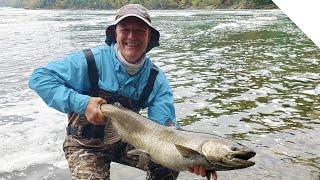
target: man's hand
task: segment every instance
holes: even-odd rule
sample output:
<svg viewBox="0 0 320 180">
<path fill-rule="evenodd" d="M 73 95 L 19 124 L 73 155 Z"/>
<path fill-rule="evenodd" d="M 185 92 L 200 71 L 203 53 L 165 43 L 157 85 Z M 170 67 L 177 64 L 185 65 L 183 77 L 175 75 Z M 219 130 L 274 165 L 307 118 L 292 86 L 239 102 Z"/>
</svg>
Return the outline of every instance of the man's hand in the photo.
<svg viewBox="0 0 320 180">
<path fill-rule="evenodd" d="M 104 125 L 105 121 L 104 122 L 104 117 L 100 109 L 100 105 L 107 102 L 105 100 L 99 97 L 92 97 L 90 98 L 85 111 L 85 115 L 88 121 L 93 124 L 96 125 Z"/>
<path fill-rule="evenodd" d="M 197 175 L 201 175 L 203 177 L 207 176 L 206 175 L 206 171 L 204 167 L 197 165 L 193 166 L 195 167 L 189 168 L 188 167 L 189 172 L 194 173 Z M 212 170 L 212 173 L 211 171 L 212 178 L 213 180 L 217 180 L 217 176 L 216 171 Z"/>
</svg>

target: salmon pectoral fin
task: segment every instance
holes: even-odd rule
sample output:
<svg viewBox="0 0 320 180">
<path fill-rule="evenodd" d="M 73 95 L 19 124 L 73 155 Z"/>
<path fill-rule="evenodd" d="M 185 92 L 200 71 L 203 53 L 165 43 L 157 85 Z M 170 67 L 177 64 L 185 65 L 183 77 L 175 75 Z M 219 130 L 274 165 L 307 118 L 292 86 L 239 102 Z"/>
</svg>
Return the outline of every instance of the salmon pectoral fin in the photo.
<svg viewBox="0 0 320 180">
<path fill-rule="evenodd" d="M 177 149 L 182 156 L 186 158 L 189 158 L 199 155 L 201 156 L 202 155 L 198 152 L 194 150 L 184 146 L 175 144 L 176 149 Z"/>
</svg>

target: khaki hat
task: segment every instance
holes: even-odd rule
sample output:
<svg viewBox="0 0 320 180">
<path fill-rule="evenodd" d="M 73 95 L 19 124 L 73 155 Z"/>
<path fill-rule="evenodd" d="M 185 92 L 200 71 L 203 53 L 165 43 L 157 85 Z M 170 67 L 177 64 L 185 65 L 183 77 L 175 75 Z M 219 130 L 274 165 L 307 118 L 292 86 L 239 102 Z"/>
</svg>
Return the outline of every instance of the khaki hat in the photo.
<svg viewBox="0 0 320 180">
<path fill-rule="evenodd" d="M 118 10 L 116 14 L 115 20 L 112 25 L 108 26 L 106 30 L 106 44 L 111 45 L 111 44 L 116 42 L 115 35 L 115 30 L 116 26 L 119 22 L 127 17 L 136 17 L 142 20 L 143 21 L 150 27 L 151 31 L 151 35 L 150 40 L 147 47 L 146 52 L 150 51 L 153 48 L 159 46 L 159 41 L 160 33 L 152 26 L 150 16 L 147 9 L 144 7 L 138 4 L 129 4 L 124 6 L 119 9 Z"/>
</svg>

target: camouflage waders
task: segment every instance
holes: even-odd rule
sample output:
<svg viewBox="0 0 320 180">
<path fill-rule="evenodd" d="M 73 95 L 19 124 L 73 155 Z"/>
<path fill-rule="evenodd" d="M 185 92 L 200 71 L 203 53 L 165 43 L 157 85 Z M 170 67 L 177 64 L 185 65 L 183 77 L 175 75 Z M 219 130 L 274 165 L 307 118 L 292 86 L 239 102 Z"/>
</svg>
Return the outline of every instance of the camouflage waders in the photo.
<svg viewBox="0 0 320 180">
<path fill-rule="evenodd" d="M 147 172 L 146 180 L 173 180 L 177 179 L 179 172 L 166 168 L 162 166 L 151 161 L 147 163 L 144 167 L 138 167 L 138 160 L 137 156 L 129 157 L 127 154 L 128 151 L 134 149 L 131 145 L 120 141 L 108 146 L 103 145 L 102 139 L 88 139 L 70 135 L 66 137 L 63 147 L 64 153 L 65 151 L 65 156 L 68 162 L 72 177 L 72 179 L 83 180 L 105 179 L 108 180 L 110 179 L 110 163 L 115 162 L 126 165 L 138 168 Z"/>
</svg>

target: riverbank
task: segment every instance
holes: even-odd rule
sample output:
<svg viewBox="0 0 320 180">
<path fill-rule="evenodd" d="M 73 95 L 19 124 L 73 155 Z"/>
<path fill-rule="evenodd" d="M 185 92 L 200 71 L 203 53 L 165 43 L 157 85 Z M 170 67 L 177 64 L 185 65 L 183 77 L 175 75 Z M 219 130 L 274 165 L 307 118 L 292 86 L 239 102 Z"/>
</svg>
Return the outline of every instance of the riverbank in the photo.
<svg viewBox="0 0 320 180">
<path fill-rule="evenodd" d="M 256 5 L 249 3 L 241 3 L 232 5 L 229 6 L 223 5 L 216 7 L 218 6 L 214 6 L 196 7 L 193 6 L 185 8 L 186 9 L 198 10 L 199 9 L 211 10 L 228 9 L 260 9 L 279 9 L 279 7 L 275 4 L 260 5 Z"/>
<path fill-rule="evenodd" d="M 192 4 L 186 5 L 177 4 L 163 5 L 143 5 L 147 7 L 148 9 L 153 10 L 177 10 L 175 9 L 184 10 L 199 10 L 203 9 L 207 10 L 226 9 L 279 9 L 276 4 L 272 3 L 263 4 L 259 3 L 245 2 L 240 2 L 236 3 L 227 3 L 215 4 L 213 3 L 209 5 L 202 4 L 196 5 Z M 110 4 L 98 5 L 89 4 L 85 5 L 66 4 L 56 3 L 58 4 L 53 3 L 55 4 L 42 5 L 34 4 L 28 4 L 20 6 L 18 7 L 22 8 L 20 7 L 27 9 L 80 9 L 101 10 L 107 9 L 111 10 L 114 9 L 114 10 L 119 8 L 118 5 L 108 5 Z"/>
<path fill-rule="evenodd" d="M 257 6 L 241 4 L 236 4 L 238 5 L 228 6 L 214 7 L 214 6 L 196 7 L 193 6 L 189 7 L 173 9 L 174 8 L 160 9 L 154 9 L 150 8 L 149 10 L 227 10 L 234 10 L 249 9 L 253 10 L 254 9 L 263 9 L 267 10 L 276 9 L 280 9 L 275 4 L 265 5 L 261 5 Z M 78 8 L 72 7 L 74 8 L 58 8 L 56 7 L 52 8 L 48 7 L 44 8 L 38 8 L 24 7 L 24 9 L 31 10 L 47 9 L 48 10 L 52 9 L 55 10 L 63 9 L 76 10 L 82 10 L 80 9 L 87 10 L 102 10 L 104 9 L 98 8 Z M 115 10 L 117 9 L 111 8 L 107 10 Z"/>
</svg>

